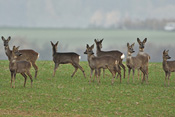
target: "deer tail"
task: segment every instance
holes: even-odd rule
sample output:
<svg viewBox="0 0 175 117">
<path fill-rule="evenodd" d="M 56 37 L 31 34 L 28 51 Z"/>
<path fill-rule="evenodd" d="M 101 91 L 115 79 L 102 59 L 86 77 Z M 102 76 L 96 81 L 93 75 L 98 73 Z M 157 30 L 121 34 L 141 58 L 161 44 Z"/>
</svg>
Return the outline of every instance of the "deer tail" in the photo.
<svg viewBox="0 0 175 117">
<path fill-rule="evenodd" d="M 125 57 L 124 53 L 123 55 L 122 53 L 121 59 L 124 59 Z"/>
</svg>

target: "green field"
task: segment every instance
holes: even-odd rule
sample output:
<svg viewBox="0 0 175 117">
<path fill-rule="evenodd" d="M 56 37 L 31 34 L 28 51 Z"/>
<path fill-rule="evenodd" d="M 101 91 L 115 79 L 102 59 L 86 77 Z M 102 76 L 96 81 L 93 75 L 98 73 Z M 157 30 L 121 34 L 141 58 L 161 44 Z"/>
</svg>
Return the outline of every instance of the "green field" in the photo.
<svg viewBox="0 0 175 117">
<path fill-rule="evenodd" d="M 53 42 L 59 41 L 63 45 L 67 45 L 70 49 L 74 49 L 78 47 L 84 47 L 87 43 L 90 44 L 94 43 L 94 38 L 100 39 L 104 38 L 105 39 L 103 44 L 105 49 L 109 46 L 125 46 L 127 42 L 131 43 L 136 42 L 137 37 L 139 37 L 142 41 L 144 38 L 148 38 L 148 42 L 152 44 L 159 45 L 171 45 L 175 43 L 174 36 L 175 38 L 175 33 L 173 32 L 160 31 L 152 30 L 127 30 L 107 29 L 57 29 L 32 28 L 0 28 L 1 36 L 7 37 L 11 35 L 12 39 L 16 38 L 15 39 L 21 38 L 33 43 L 37 44 L 39 47 L 44 45 L 50 43 L 50 41 L 55 41 Z"/>
<path fill-rule="evenodd" d="M 111 77 L 110 73 L 106 71 L 106 78 L 101 78 L 101 84 L 98 84 L 96 80 L 90 84 L 88 82 L 90 73 L 90 69 L 87 62 L 80 62 L 81 65 L 85 70 L 87 76 L 86 80 L 83 76 L 82 72 L 79 69 L 73 78 L 70 77 L 74 69 L 71 65 L 61 65 L 58 69 L 56 73 L 56 77 L 52 78 L 53 68 L 54 65 L 52 61 L 38 61 L 37 64 L 39 67 L 38 79 L 34 79 L 33 88 L 30 87 L 30 82 L 29 77 L 27 81 L 26 88 L 23 87 L 24 78 L 18 74 L 16 80 L 15 89 L 10 87 L 10 73 L 8 67 L 8 61 L 0 61 L 0 116 L 66 116 L 171 116 L 175 116 L 175 94 L 174 92 L 175 88 L 174 73 L 171 78 L 170 86 L 164 87 L 164 74 L 161 63 L 149 63 L 149 84 L 141 84 L 141 82 L 137 77 L 137 72 L 135 78 L 135 83 L 132 83 L 132 78 L 130 79 L 130 83 L 128 84 L 126 79 L 122 79 L 122 83 L 120 84 L 118 79 L 115 80 L 114 85 L 111 85 Z M 32 74 L 34 77 L 34 70 L 32 67 Z"/>
</svg>

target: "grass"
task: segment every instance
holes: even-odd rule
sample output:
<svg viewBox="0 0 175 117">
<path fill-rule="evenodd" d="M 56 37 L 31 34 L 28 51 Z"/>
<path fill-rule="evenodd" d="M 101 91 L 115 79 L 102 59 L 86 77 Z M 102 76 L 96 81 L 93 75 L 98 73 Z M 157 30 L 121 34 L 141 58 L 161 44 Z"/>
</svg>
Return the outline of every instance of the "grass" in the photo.
<svg viewBox="0 0 175 117">
<path fill-rule="evenodd" d="M 106 69 L 106 78 L 101 78 L 101 84 L 98 84 L 96 80 L 90 84 L 88 83 L 90 71 L 87 62 L 80 62 L 81 66 L 85 69 L 87 77 L 85 80 L 82 73 L 79 69 L 73 78 L 70 77 L 73 72 L 74 68 L 70 65 L 61 65 L 58 69 L 54 78 L 52 76 L 54 63 L 51 61 L 38 61 L 37 64 L 39 67 L 38 79 L 34 79 L 33 88 L 30 87 L 30 79 L 27 80 L 26 88 L 23 87 L 24 78 L 18 74 L 16 78 L 15 89 L 10 88 L 10 73 L 8 67 L 8 61 L 0 61 L 0 115 L 9 116 L 175 116 L 175 98 L 174 89 L 175 91 L 174 73 L 171 78 L 170 86 L 164 87 L 164 74 L 161 63 L 149 63 L 149 84 L 141 84 L 141 82 L 137 77 L 137 72 L 135 78 L 135 83 L 133 83 L 131 77 L 129 85 L 127 82 L 127 78 L 122 80 L 122 84 L 119 83 L 119 79 L 115 80 L 114 85 L 111 85 L 111 77 L 110 73 Z M 34 77 L 34 70 L 32 67 L 32 74 Z"/>
</svg>

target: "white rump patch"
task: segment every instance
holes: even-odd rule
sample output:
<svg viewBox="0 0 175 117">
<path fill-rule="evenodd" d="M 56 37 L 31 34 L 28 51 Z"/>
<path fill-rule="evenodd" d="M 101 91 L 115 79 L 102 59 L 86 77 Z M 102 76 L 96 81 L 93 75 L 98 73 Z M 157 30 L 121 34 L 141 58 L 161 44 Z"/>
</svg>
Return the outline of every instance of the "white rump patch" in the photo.
<svg viewBox="0 0 175 117">
<path fill-rule="evenodd" d="M 79 56 L 79 59 L 81 59 L 81 56 Z"/>
<path fill-rule="evenodd" d="M 123 55 L 122 53 L 121 59 L 124 59 L 125 57 L 124 53 Z"/>
<path fill-rule="evenodd" d="M 115 64 L 118 64 L 118 61 L 116 59 Z"/>
</svg>

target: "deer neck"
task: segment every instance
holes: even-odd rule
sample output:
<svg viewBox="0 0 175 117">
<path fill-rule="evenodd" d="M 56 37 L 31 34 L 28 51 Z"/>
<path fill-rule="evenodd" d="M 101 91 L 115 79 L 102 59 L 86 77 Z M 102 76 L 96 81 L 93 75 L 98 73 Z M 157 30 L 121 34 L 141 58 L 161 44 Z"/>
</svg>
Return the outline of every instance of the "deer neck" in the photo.
<svg viewBox="0 0 175 117">
<path fill-rule="evenodd" d="M 144 52 L 144 48 L 139 48 L 139 52 Z"/>
<path fill-rule="evenodd" d="M 9 61 L 11 57 L 10 57 L 12 53 L 12 52 L 9 47 L 10 46 L 5 46 L 5 52 L 8 57 Z"/>
<path fill-rule="evenodd" d="M 53 57 L 57 52 L 55 51 L 57 51 L 54 47 L 53 49 Z"/>
<path fill-rule="evenodd" d="M 97 47 L 96 51 L 97 53 L 101 52 L 101 49 L 98 44 Z"/>
<path fill-rule="evenodd" d="M 17 65 L 16 66 L 17 62 L 16 64 L 16 58 L 11 58 L 9 66 L 10 70 L 13 70 L 11 71 L 15 70 Z"/>
<path fill-rule="evenodd" d="M 89 63 L 90 62 L 91 62 L 93 58 L 95 58 L 94 54 L 90 54 L 90 56 L 88 53 L 88 58 L 87 58 Z"/>
<path fill-rule="evenodd" d="M 168 68 L 167 60 L 165 59 L 163 59 L 163 69 L 165 70 L 169 69 Z"/>
<path fill-rule="evenodd" d="M 131 53 L 129 51 L 127 54 L 127 58 L 131 58 Z"/>
</svg>

